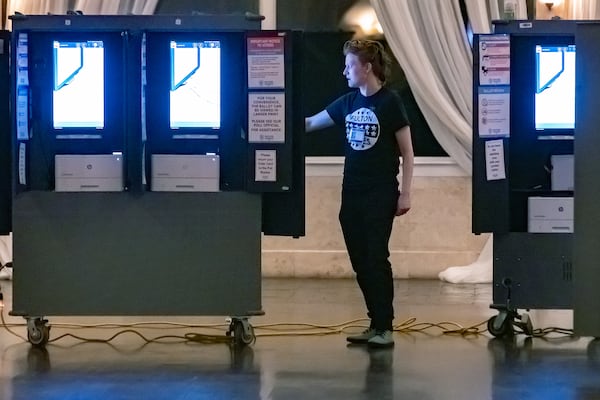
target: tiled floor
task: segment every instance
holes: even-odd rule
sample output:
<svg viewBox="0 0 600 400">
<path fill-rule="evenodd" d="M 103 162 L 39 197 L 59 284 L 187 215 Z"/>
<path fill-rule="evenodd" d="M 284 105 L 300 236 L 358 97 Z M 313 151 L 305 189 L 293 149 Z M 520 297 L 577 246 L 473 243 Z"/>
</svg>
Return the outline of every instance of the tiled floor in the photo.
<svg viewBox="0 0 600 400">
<path fill-rule="evenodd" d="M 390 350 L 370 351 L 363 347 L 347 347 L 343 334 L 317 335 L 299 335 L 309 327 L 285 327 L 290 336 L 265 336 L 274 332 L 263 327 L 270 323 L 303 323 L 333 325 L 364 317 L 362 300 L 353 280 L 281 280 L 264 280 L 263 291 L 263 306 L 266 316 L 251 318 L 258 337 L 254 345 L 237 349 L 226 344 L 180 343 L 145 343 L 133 333 L 124 333 L 109 344 L 81 342 L 72 338 L 65 338 L 48 345 L 44 350 L 34 348 L 0 327 L 0 399 L 282 399 L 286 400 L 305 399 L 512 399 L 600 399 L 600 345 L 588 338 L 532 339 L 518 336 L 513 340 L 493 339 L 486 334 L 468 337 L 441 335 L 438 327 L 419 333 L 395 333 L 396 347 Z M 466 327 L 481 322 L 496 314 L 488 306 L 491 301 L 491 285 L 455 285 L 434 281 L 411 281 L 396 281 L 396 324 L 414 316 L 418 322 L 456 321 Z M 571 327 L 571 311 L 550 311 L 532 310 L 534 329 L 549 326 Z M 92 338 L 109 338 L 120 329 L 64 329 L 53 326 L 51 338 L 67 333 Z M 84 323 L 149 321 L 142 318 L 81 318 L 49 317 L 51 323 Z M 196 328 L 136 329 L 149 337 L 164 335 L 182 335 L 188 332 L 221 333 L 223 332 Z M 163 317 L 151 319 L 191 324 L 221 323 L 225 318 L 204 317 L 184 318 Z M 0 281 L 6 302 L 5 316 L 12 306 L 10 281 Z M 23 326 L 12 326 L 14 333 L 25 334 Z M 9 323 L 22 323 L 23 319 L 7 317 Z"/>
</svg>

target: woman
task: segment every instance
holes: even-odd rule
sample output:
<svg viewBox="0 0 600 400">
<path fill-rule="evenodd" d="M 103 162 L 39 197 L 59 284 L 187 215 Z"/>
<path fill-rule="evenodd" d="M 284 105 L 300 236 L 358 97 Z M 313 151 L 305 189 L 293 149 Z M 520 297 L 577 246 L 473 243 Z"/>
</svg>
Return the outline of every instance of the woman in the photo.
<svg viewBox="0 0 600 400">
<path fill-rule="evenodd" d="M 308 132 L 335 125 L 343 127 L 346 133 L 345 160 L 341 207 L 339 218 L 351 263 L 364 298 L 371 323 L 369 328 L 360 334 L 347 337 L 348 342 L 364 344 L 374 347 L 392 347 L 394 343 L 392 330 L 394 286 L 388 248 L 394 217 L 406 214 L 411 206 L 410 193 L 414 161 L 410 129 L 404 108 L 399 96 L 384 86 L 389 68 L 389 58 L 380 42 L 365 40 L 350 40 L 344 44 L 345 67 L 343 73 L 350 88 L 356 89 L 340 97 L 320 112 L 305 119 L 305 127 Z M 402 182 L 400 192 L 398 188 L 399 159 L 402 155 Z"/>
</svg>

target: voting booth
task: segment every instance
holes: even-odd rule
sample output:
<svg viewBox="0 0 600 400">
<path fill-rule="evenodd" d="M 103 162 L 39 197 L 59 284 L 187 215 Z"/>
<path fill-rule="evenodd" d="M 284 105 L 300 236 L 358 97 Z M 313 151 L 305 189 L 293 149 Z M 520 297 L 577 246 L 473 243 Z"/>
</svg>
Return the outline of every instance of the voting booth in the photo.
<svg viewBox="0 0 600 400">
<path fill-rule="evenodd" d="M 597 245 L 592 238 L 597 237 L 597 223 L 600 218 L 597 203 L 600 193 L 598 182 L 599 169 L 595 152 L 600 141 L 596 94 L 600 81 L 596 76 L 598 65 L 595 47 L 600 39 L 600 26 L 597 22 L 553 21 L 494 21 L 494 34 L 476 36 L 474 41 L 473 233 L 490 232 L 494 234 L 493 266 L 493 308 L 499 309 L 499 314 L 488 321 L 490 332 L 497 336 L 509 335 L 514 325 L 531 334 L 531 324 L 526 314 L 518 314 L 517 309 L 573 309 L 575 333 L 582 336 L 600 337 L 599 302 L 597 292 L 600 276 L 595 265 L 598 256 Z"/>
<path fill-rule="evenodd" d="M 287 31 L 260 31 L 260 17 L 251 15 L 221 16 L 29 16 L 13 15 L 11 88 L 12 111 L 12 222 L 14 246 L 14 285 L 12 314 L 27 318 L 29 339 L 35 345 L 44 345 L 50 336 L 46 316 L 59 315 L 224 315 L 234 317 L 230 331 L 239 343 L 246 344 L 254 340 L 248 317 L 263 314 L 261 299 L 261 235 L 304 236 L 304 161 L 302 147 L 304 116 L 299 104 L 302 88 L 299 71 L 293 59 L 300 56 L 300 33 Z"/>
</svg>

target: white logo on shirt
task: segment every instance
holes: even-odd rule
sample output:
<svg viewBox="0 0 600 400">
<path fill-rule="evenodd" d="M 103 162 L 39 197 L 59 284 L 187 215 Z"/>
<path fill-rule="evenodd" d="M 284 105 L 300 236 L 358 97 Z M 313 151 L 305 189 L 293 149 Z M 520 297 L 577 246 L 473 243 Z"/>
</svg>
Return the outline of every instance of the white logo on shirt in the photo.
<svg viewBox="0 0 600 400">
<path fill-rule="evenodd" d="M 345 120 L 346 128 L 346 137 L 353 150 L 367 150 L 374 146 L 378 139 L 379 135 L 379 122 L 376 115 L 372 110 L 363 107 L 346 116 Z"/>
</svg>

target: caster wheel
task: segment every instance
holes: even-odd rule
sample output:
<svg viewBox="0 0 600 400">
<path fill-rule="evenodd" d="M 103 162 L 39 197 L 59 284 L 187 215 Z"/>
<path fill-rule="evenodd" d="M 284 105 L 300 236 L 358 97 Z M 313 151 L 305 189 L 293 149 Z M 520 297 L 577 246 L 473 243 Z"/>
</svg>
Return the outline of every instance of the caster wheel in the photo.
<svg viewBox="0 0 600 400">
<path fill-rule="evenodd" d="M 490 334 L 491 334 L 495 337 L 503 337 L 512 334 L 512 327 L 510 321 L 506 318 L 500 327 L 495 326 L 495 323 L 498 316 L 493 316 L 488 320 L 487 324 L 487 328 Z"/>
<path fill-rule="evenodd" d="M 254 331 L 251 325 L 249 323 L 246 328 L 242 322 L 238 321 L 234 325 L 233 329 L 234 341 L 235 346 L 246 346 L 254 342 L 255 338 Z"/>
<path fill-rule="evenodd" d="M 36 347 L 44 347 L 48 343 L 50 335 L 50 328 L 47 324 L 48 320 L 38 317 L 34 317 L 30 318 L 27 318 L 27 338 L 30 343 Z"/>
<path fill-rule="evenodd" d="M 50 330 L 49 326 L 36 324 L 36 325 L 28 329 L 27 336 L 28 340 L 33 346 L 38 347 L 44 347 L 48 343 L 50 334 Z"/>
</svg>

